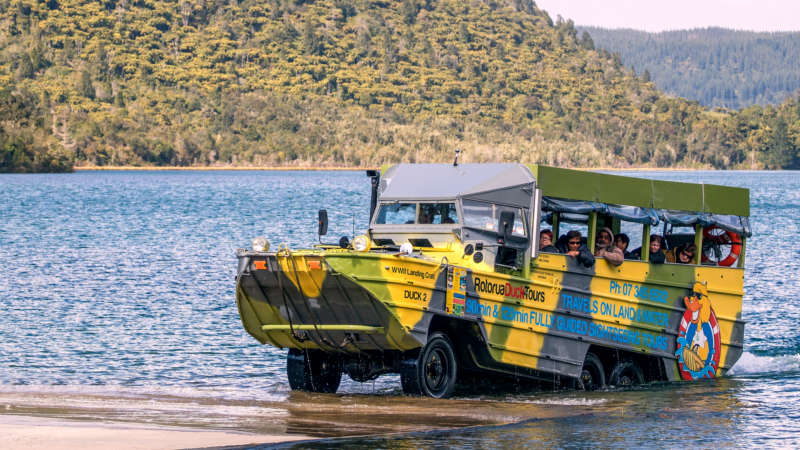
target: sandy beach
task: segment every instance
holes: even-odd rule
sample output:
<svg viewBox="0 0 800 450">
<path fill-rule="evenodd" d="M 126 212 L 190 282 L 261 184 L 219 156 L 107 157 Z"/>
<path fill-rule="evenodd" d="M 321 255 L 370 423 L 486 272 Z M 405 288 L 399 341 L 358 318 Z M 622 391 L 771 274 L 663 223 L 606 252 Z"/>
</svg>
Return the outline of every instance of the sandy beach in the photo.
<svg viewBox="0 0 800 450">
<path fill-rule="evenodd" d="M 137 449 L 195 448 L 279 443 L 299 440 L 401 435 L 406 433 L 439 431 L 510 424 L 530 419 L 545 419 L 591 413 L 597 409 L 608 410 L 605 400 L 594 399 L 584 393 L 559 394 L 555 392 L 536 394 L 536 401 L 529 398 L 518 401 L 502 398 L 486 399 L 475 397 L 446 400 L 410 397 L 393 392 L 370 392 L 361 384 L 348 381 L 338 395 L 289 392 L 277 395 L 262 394 L 262 399 L 226 399 L 213 396 L 214 392 L 183 390 L 171 394 L 152 387 L 64 386 L 0 386 L 0 448 Z"/>
<path fill-rule="evenodd" d="M 307 439 L 310 437 L 299 435 L 276 435 L 213 431 L 193 428 L 173 427 L 140 424 L 70 420 L 31 416 L 4 415 L 0 413 L 0 448 L 51 449 L 100 449 L 113 448 L 121 450 L 138 449 L 158 449 L 195 448 L 275 443 Z"/>
</svg>

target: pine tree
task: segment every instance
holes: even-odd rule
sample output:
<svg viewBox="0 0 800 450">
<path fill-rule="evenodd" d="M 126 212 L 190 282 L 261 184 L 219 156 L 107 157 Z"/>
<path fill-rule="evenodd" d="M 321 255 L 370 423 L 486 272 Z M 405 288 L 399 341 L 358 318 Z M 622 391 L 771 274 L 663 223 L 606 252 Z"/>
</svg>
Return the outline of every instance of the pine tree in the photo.
<svg viewBox="0 0 800 450">
<path fill-rule="evenodd" d="M 413 0 L 404 0 L 401 11 L 403 18 L 405 24 L 410 25 L 414 23 L 416 19 L 418 12 L 417 6 Z"/>
<path fill-rule="evenodd" d="M 95 95 L 95 91 L 92 82 L 91 77 L 88 71 L 84 69 L 79 73 L 79 79 L 77 87 L 78 93 L 84 97 L 91 99 L 94 99 Z"/>
<path fill-rule="evenodd" d="M 588 50 L 594 50 L 595 48 L 594 42 L 590 35 L 587 31 L 583 31 L 580 42 L 581 47 Z"/>
<path fill-rule="evenodd" d="M 307 21 L 304 26 L 303 33 L 303 42 L 305 53 L 313 55 L 318 55 L 322 53 L 322 45 L 320 37 L 317 33 L 315 24 L 310 21 Z"/>
</svg>

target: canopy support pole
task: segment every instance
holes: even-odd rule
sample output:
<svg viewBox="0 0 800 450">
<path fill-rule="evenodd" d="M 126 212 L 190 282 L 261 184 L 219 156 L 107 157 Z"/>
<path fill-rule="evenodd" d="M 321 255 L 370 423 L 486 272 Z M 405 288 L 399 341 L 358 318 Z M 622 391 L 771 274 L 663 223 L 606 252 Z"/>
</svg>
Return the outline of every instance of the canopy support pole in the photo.
<svg viewBox="0 0 800 450">
<path fill-rule="evenodd" d="M 694 257 L 693 264 L 697 265 L 701 264 L 702 251 L 703 231 L 703 227 L 699 224 L 695 224 L 695 236 L 694 243 L 696 248 Z M 676 258 L 678 257 L 676 254 Z"/>
<path fill-rule="evenodd" d="M 552 221 L 553 243 L 554 246 L 560 236 L 559 229 L 559 213 L 557 212 L 553 212 L 552 215 Z"/>
<path fill-rule="evenodd" d="M 529 278 L 531 271 L 531 259 L 538 257 L 540 232 L 541 212 L 541 190 L 536 188 L 533 184 L 533 193 L 531 200 L 528 217 L 527 217 L 529 232 L 529 243 L 524 255 L 523 270 L 523 278 Z"/>
<path fill-rule="evenodd" d="M 590 212 L 588 226 L 587 246 L 590 252 L 594 253 L 596 236 L 597 232 L 596 233 L 597 222 L 598 216 L 596 211 Z"/>
<path fill-rule="evenodd" d="M 641 259 L 646 262 L 649 261 L 650 245 L 649 246 L 650 240 L 650 224 L 648 223 L 643 226 L 641 249 Z"/>
<path fill-rule="evenodd" d="M 745 266 L 745 260 L 746 240 L 747 240 L 743 235 L 739 235 L 741 236 L 741 250 L 738 259 L 737 263 L 737 267 L 743 269 Z"/>
</svg>

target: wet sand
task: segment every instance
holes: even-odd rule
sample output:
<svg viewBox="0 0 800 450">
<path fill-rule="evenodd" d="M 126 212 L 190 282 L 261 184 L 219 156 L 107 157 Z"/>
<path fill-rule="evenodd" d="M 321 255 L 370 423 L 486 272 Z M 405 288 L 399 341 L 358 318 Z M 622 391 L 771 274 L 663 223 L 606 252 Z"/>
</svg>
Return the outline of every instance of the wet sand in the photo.
<svg viewBox="0 0 800 450">
<path fill-rule="evenodd" d="M 552 393 L 519 399 L 511 397 L 480 398 L 476 397 L 439 400 L 403 396 L 396 393 L 376 394 L 349 393 L 337 395 L 291 392 L 266 400 L 240 400 L 122 391 L 118 392 L 96 391 L 82 387 L 78 391 L 0 386 L 0 448 L 173 448 L 263 444 L 319 438 L 389 435 L 397 433 L 425 432 L 516 423 L 533 418 L 544 419 L 584 414 L 606 402 L 589 398 L 593 393 Z"/>
<path fill-rule="evenodd" d="M 100 449 L 113 448 L 122 450 L 135 449 L 163 449 L 232 446 L 255 444 L 267 444 L 306 439 L 307 437 L 296 435 L 272 435 L 214 431 L 188 428 L 158 426 L 142 424 L 106 423 L 95 421 L 90 422 L 31 416 L 19 416 L 3 414 L 0 418 L 0 448 L 50 449 L 54 448 L 67 449 Z"/>
</svg>

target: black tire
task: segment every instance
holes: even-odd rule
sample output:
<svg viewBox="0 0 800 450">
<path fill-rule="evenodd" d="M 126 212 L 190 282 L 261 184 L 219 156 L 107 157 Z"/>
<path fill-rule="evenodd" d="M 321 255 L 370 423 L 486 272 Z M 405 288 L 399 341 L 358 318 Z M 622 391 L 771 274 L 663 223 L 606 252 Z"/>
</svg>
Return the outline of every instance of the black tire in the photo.
<svg viewBox="0 0 800 450">
<path fill-rule="evenodd" d="M 629 361 L 619 361 L 614 367 L 609 378 L 609 384 L 624 387 L 644 384 L 644 376 L 640 367 L 635 362 L 627 360 Z"/>
<path fill-rule="evenodd" d="M 456 385 L 457 375 L 457 364 L 452 343 L 444 333 L 434 333 L 429 338 L 428 342 L 415 358 L 413 353 L 401 363 L 401 382 L 404 393 L 411 395 L 422 395 L 434 398 L 446 398 L 452 395 Z"/>
<path fill-rule="evenodd" d="M 340 385 L 342 373 L 342 367 L 341 360 L 335 355 L 330 355 L 320 351 L 299 349 L 289 349 L 287 360 L 287 373 L 290 386 L 292 390 L 296 390 L 323 393 L 335 393 Z"/>
<path fill-rule="evenodd" d="M 587 352 L 584 362 L 581 375 L 578 381 L 578 385 L 580 389 L 588 391 L 604 388 L 606 383 L 604 367 L 599 357 L 593 353 Z"/>
</svg>

